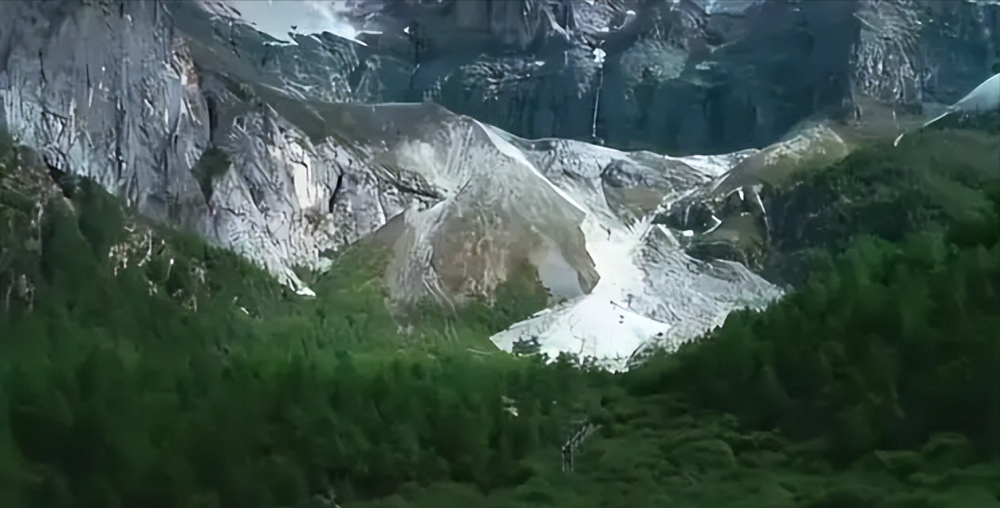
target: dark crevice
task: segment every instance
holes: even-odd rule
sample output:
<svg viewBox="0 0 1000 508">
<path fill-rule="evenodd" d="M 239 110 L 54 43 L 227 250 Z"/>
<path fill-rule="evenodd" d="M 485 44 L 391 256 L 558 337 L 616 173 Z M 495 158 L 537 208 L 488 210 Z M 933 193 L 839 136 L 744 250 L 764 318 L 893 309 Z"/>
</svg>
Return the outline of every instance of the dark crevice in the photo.
<svg viewBox="0 0 1000 508">
<path fill-rule="evenodd" d="M 47 169 L 48 174 L 52 180 L 60 189 L 63 195 L 68 199 L 72 199 L 77 191 L 79 182 L 76 176 L 64 169 L 67 165 L 53 161 L 52 156 L 46 154 L 41 157 Z"/>
<path fill-rule="evenodd" d="M 218 127 L 219 120 L 218 106 L 215 98 L 209 95 L 205 97 L 209 123 L 209 140 L 210 144 L 214 144 L 215 142 L 216 131 Z"/>
<path fill-rule="evenodd" d="M 215 146 L 211 146 L 204 151 L 192 170 L 194 176 L 204 197 L 206 204 L 210 203 L 213 193 L 214 181 L 223 175 L 230 168 L 230 161 L 228 155 L 221 149 Z"/>
<path fill-rule="evenodd" d="M 441 200 L 446 197 L 439 193 L 415 188 L 402 184 L 397 183 L 396 186 L 401 192 L 406 193 L 412 194 L 418 196 L 436 200 Z"/>
<path fill-rule="evenodd" d="M 328 213 L 333 214 L 334 210 L 335 203 L 343 183 L 344 173 L 339 173 L 336 181 L 331 193 L 331 195 L 328 201 Z"/>
</svg>

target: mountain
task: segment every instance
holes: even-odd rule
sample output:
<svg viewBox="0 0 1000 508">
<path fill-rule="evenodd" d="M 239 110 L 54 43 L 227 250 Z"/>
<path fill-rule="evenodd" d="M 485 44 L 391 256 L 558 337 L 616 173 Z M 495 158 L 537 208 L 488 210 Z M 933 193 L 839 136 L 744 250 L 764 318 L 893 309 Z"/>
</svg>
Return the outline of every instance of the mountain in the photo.
<svg viewBox="0 0 1000 508">
<path fill-rule="evenodd" d="M 841 120 L 805 119 L 845 96 L 818 86 L 815 80 L 874 97 L 912 76 L 874 73 L 878 63 L 901 57 L 869 37 L 870 15 L 896 28 L 920 49 L 924 39 L 909 32 L 926 13 L 907 3 L 837 2 L 746 2 L 721 9 L 712 2 L 432 2 L 353 2 L 317 19 L 344 34 L 277 34 L 283 41 L 241 22 L 240 2 L 4 2 L 0 8 L 0 124 L 19 142 L 38 150 L 52 171 L 90 177 L 148 218 L 193 232 L 210 242 L 249 257 L 305 297 L 315 294 L 296 270 L 325 270 L 335 252 L 364 238 L 393 252 L 385 276 L 393 306 L 405 306 L 430 297 L 449 308 L 491 292 L 527 264 L 553 296 L 553 308 L 493 338 L 503 348 L 536 336 L 550 353 L 569 350 L 613 360 L 617 367 L 644 344 L 675 344 L 720 323 L 732 309 L 763 306 L 781 294 L 781 289 L 752 272 L 742 247 L 732 255 L 732 224 L 721 228 L 661 219 L 725 196 L 740 195 L 748 207 L 756 201 L 746 176 L 836 160 L 856 144 Z M 546 136 L 591 139 L 594 102 L 609 145 L 623 147 L 622 139 L 671 138 L 648 119 L 628 128 L 613 116 L 629 109 L 619 101 L 647 93 L 623 73 L 626 68 L 659 81 L 642 111 L 659 111 L 670 125 L 696 136 L 682 150 L 738 150 L 726 155 L 671 157 Z M 990 33 L 994 2 L 935 7 L 934 20 L 961 20 L 968 31 L 952 37 L 984 54 L 992 51 Z M 916 100 L 906 95 L 887 105 L 857 100 L 853 111 L 880 135 L 895 135 L 895 104 Z M 813 107 L 753 105 L 762 88 L 778 86 L 811 96 Z M 745 101 L 770 127 L 730 122 L 735 101 Z M 671 113 L 671 105 L 656 103 L 662 93 L 686 105 L 702 104 L 702 117 Z M 684 61 L 683 69 L 649 68 L 669 53 Z M 522 127 L 528 115 L 573 129 Z M 419 30 L 419 66 L 402 58 Z M 691 257 L 724 233 L 723 251 Z M 945 87 L 964 86 L 964 74 L 945 70 Z M 809 68 L 809 61 L 820 66 L 788 81 L 787 65 Z M 762 59 L 778 44 L 790 51 Z M 808 50 L 817 40 L 837 47 Z M 801 132 L 778 137 L 795 124 Z M 259 2 L 257 19 L 270 12 Z M 562 103 L 555 109 L 530 101 Z"/>
<path fill-rule="evenodd" d="M 990 75 L 994 2 L 816 1 L 342 2 L 177 2 L 88 0 L 0 3 L 0 506 L 7 508 L 539 508 L 715 508 L 996 508 L 1000 500 L 1000 113 L 948 106 Z M 617 96 L 614 62 L 676 62 L 683 48 L 686 69 L 636 96 Z M 816 69 L 850 62 L 850 101 L 829 111 Z M 677 92 L 705 53 L 727 56 L 708 69 L 725 78 L 691 94 Z M 741 89 L 767 97 L 766 86 L 798 98 L 792 106 L 767 101 L 751 120 Z M 550 57 L 572 69 L 544 75 L 549 91 L 520 87 L 526 72 L 550 68 Z M 634 127 L 610 120 L 641 94 L 647 121 Z M 564 124 L 563 138 L 535 133 L 511 120 L 533 112 L 537 125 Z M 710 90 L 702 111 L 673 117 L 656 103 L 696 108 Z M 807 41 L 813 32 L 839 49 L 814 54 Z M 436 96 L 420 79 L 454 75 Z M 989 96 L 962 104 L 996 104 L 992 79 L 978 88 Z M 415 42 L 422 49 L 419 69 L 404 51 Z M 628 149 L 631 139 L 658 143 L 648 152 Z M 566 106 L 542 106 L 552 97 L 574 97 L 585 92 Z M 944 63 L 938 81 L 928 78 L 926 63 Z M 257 30 L 232 17 L 256 16 Z"/>
<path fill-rule="evenodd" d="M 406 2 L 369 0 L 349 3 L 336 14 L 358 27 L 356 37 L 377 51 L 373 72 L 381 77 L 380 100 L 419 100 L 428 96 L 457 113 L 469 115 L 525 138 L 557 137 L 599 140 L 608 146 L 683 154 L 723 153 L 775 143 L 797 124 L 814 115 L 827 116 L 870 97 L 911 110 L 927 103 L 951 104 L 991 74 L 1000 62 L 1000 5 L 996 1 L 878 0 L 821 1 L 701 0 L 521 0 Z"/>
<path fill-rule="evenodd" d="M 546 300 L 521 279 L 500 283 L 493 303 L 473 302 L 458 309 L 458 319 L 441 305 L 427 305 L 405 334 L 384 304 L 383 251 L 363 240 L 342 251 L 327 272 L 308 278 L 316 298 L 302 298 L 283 290 L 273 277 L 240 257 L 137 215 L 93 181 L 50 171 L 36 152 L 0 136 L 0 505 L 11 508 L 197 506 L 253 508 L 378 508 L 468 506 L 492 508 L 678 506 L 684 507 L 809 508 L 838 506 L 963 508 L 995 506 L 1000 498 L 1000 318 L 1000 116 L 980 126 L 941 127 L 907 137 L 900 150 L 887 139 L 797 177 L 795 186 L 761 197 L 782 234 L 773 240 L 780 252 L 816 251 L 808 279 L 764 310 L 732 313 L 723 326 L 673 350 L 653 351 L 626 372 L 613 373 L 573 353 L 548 358 L 529 340 L 508 354 L 483 348 L 486 338 Z"/>
</svg>

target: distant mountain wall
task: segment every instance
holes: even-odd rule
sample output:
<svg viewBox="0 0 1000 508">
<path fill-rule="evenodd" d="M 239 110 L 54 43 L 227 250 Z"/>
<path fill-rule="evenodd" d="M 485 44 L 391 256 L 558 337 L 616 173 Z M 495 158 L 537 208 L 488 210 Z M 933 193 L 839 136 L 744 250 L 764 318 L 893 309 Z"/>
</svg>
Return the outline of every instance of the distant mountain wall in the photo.
<svg viewBox="0 0 1000 508">
<path fill-rule="evenodd" d="M 644 148 L 675 153 L 722 153 L 774 143 L 805 117 L 852 112 L 852 106 L 870 99 L 911 109 L 925 102 L 951 103 L 995 71 L 1000 59 L 1000 2 L 947 0 L 594 0 L 447 0 L 440 2 L 371 0 L 356 2 L 355 15 L 384 34 L 369 39 L 388 74 L 411 68 L 409 79 L 382 79 L 381 100 L 418 100 L 431 97 L 452 110 L 498 126 L 523 137 L 596 138 L 616 148 Z M 605 51 L 603 66 L 596 64 L 593 49 Z"/>
</svg>

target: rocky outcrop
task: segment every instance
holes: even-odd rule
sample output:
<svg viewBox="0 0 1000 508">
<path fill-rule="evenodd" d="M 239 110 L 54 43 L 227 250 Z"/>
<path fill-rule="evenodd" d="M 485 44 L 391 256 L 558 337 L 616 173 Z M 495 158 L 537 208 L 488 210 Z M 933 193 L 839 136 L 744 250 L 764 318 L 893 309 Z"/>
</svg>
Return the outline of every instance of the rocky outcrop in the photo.
<svg viewBox="0 0 1000 508">
<path fill-rule="evenodd" d="M 128 2 L 6 2 L 0 6 L 0 73 L 3 127 L 19 141 L 38 149 L 51 167 L 92 177 L 146 216 L 197 231 L 210 240 L 254 258 L 291 285 L 304 289 L 290 268 L 296 265 L 316 266 L 318 250 L 358 238 L 386 220 L 353 210 L 334 222 L 323 218 L 345 207 L 362 186 L 345 189 L 334 199 L 334 183 L 355 162 L 349 151 L 332 142 L 313 144 L 308 137 L 255 95 L 252 88 L 240 80 L 243 61 L 226 53 L 209 31 L 210 45 L 179 32 L 165 3 L 153 1 Z M 208 168 L 198 164 L 210 146 L 224 150 L 227 156 L 213 162 L 224 167 Z M 388 206 L 402 208 L 405 198 L 393 200 L 390 193 L 379 193 Z M 348 177 L 377 186 L 375 179 Z M 255 85 L 263 88 L 272 84 L 260 80 Z"/>
</svg>

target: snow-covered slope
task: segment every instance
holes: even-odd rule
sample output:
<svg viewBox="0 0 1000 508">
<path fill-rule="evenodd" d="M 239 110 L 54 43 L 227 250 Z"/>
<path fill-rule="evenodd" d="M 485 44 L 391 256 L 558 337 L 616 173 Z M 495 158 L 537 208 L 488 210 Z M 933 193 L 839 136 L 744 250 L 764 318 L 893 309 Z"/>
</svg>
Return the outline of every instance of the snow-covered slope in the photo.
<svg viewBox="0 0 1000 508">
<path fill-rule="evenodd" d="M 753 151 L 714 157 L 671 158 L 644 152 L 626 153 L 575 141 L 555 140 L 537 142 L 519 141 L 526 164 L 531 164 L 551 183 L 561 188 L 587 213 L 581 225 L 587 251 L 600 278 L 590 292 L 561 303 L 493 337 L 494 343 L 509 351 L 518 340 L 538 338 L 544 352 L 554 356 L 563 350 L 600 359 L 610 368 L 623 368 L 636 351 L 651 345 L 673 347 L 721 323 L 730 311 L 745 307 L 761 307 L 780 295 L 780 290 L 737 263 L 725 261 L 699 261 L 687 255 L 675 235 L 683 233 L 652 222 L 655 213 L 669 207 L 675 200 L 713 187 L 716 181 Z"/>
</svg>

